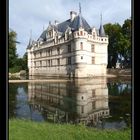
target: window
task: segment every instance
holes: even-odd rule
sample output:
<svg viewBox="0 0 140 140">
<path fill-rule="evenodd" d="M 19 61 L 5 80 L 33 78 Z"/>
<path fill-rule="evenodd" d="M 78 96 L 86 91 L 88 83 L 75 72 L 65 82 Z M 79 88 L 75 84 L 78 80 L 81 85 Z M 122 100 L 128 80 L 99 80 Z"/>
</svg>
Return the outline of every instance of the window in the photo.
<svg viewBox="0 0 140 140">
<path fill-rule="evenodd" d="M 81 106 L 81 113 L 84 113 L 84 106 Z"/>
<path fill-rule="evenodd" d="M 34 62 L 34 67 L 36 67 L 36 62 Z"/>
<path fill-rule="evenodd" d="M 83 35 L 83 31 L 80 31 L 80 35 L 82 36 Z"/>
<path fill-rule="evenodd" d="M 70 54 L 71 50 L 71 45 L 68 45 L 68 51 Z"/>
<path fill-rule="evenodd" d="M 49 56 L 53 55 L 52 54 L 52 50 L 50 48 L 48 51 Z"/>
<path fill-rule="evenodd" d="M 59 67 L 60 63 L 60 59 L 57 59 L 57 64 Z"/>
<path fill-rule="evenodd" d="M 92 102 L 92 109 L 95 109 L 95 102 L 96 101 Z"/>
<path fill-rule="evenodd" d="M 91 52 L 95 52 L 95 45 L 93 43 L 91 46 Z"/>
<path fill-rule="evenodd" d="M 42 52 L 40 52 L 40 57 L 42 57 Z"/>
<path fill-rule="evenodd" d="M 50 55 L 52 55 L 52 48 L 50 51 Z"/>
<path fill-rule="evenodd" d="M 48 53 L 50 57 L 50 50 L 48 50 Z"/>
<path fill-rule="evenodd" d="M 71 63 L 71 57 L 68 57 L 68 65 L 72 64 Z"/>
<path fill-rule="evenodd" d="M 92 57 L 92 64 L 95 64 L 95 57 Z"/>
<path fill-rule="evenodd" d="M 98 120 L 97 119 L 97 114 L 95 114 L 94 117 L 94 121 Z"/>
<path fill-rule="evenodd" d="M 52 35 L 51 31 L 48 32 L 50 38 Z"/>
<path fill-rule="evenodd" d="M 81 56 L 81 59 L 83 59 L 83 56 Z"/>
<path fill-rule="evenodd" d="M 92 97 L 95 97 L 95 90 L 93 88 L 92 93 Z"/>
<path fill-rule="evenodd" d="M 53 64 L 51 59 L 50 64 L 51 67 Z"/>
<path fill-rule="evenodd" d="M 48 65 L 50 68 L 50 60 L 48 60 Z"/>
<path fill-rule="evenodd" d="M 83 42 L 80 42 L 80 47 L 82 51 L 83 49 Z"/>
<path fill-rule="evenodd" d="M 59 56 L 60 52 L 60 48 L 57 48 L 57 53 Z"/>
<path fill-rule="evenodd" d="M 34 53 L 34 57 L 36 58 L 36 53 Z"/>
<path fill-rule="evenodd" d="M 42 67 L 42 62 L 40 60 L 40 67 Z"/>
</svg>

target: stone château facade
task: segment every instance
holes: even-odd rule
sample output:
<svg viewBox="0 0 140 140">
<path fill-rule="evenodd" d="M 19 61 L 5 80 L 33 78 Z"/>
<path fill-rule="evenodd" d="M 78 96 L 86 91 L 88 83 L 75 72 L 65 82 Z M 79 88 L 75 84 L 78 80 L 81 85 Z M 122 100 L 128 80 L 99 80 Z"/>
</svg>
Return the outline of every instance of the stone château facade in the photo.
<svg viewBox="0 0 140 140">
<path fill-rule="evenodd" d="M 102 21 L 99 30 L 94 27 L 92 29 L 87 22 L 83 17 L 80 9 L 78 14 L 72 10 L 70 13 L 70 19 L 60 23 L 56 20 L 53 25 L 50 21 L 47 29 L 43 31 L 43 32 L 37 41 L 30 40 L 27 49 L 28 56 L 28 60 L 29 76 L 58 76 L 67 77 L 67 76 L 80 78 L 85 77 L 106 76 L 108 51 L 107 52 L 108 41 L 108 37 L 105 33 L 102 23 Z"/>
</svg>

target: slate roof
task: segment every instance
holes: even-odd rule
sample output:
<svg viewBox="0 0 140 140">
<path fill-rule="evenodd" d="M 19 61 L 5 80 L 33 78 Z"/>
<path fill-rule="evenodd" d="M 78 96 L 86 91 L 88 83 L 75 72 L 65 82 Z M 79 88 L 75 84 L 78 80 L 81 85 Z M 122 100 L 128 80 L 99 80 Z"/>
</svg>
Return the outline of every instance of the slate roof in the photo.
<svg viewBox="0 0 140 140">
<path fill-rule="evenodd" d="M 81 26 L 88 32 L 89 32 L 91 28 L 85 19 L 80 15 L 76 16 L 75 19 L 71 22 L 70 26 L 74 31 L 79 29 L 80 25 Z"/>
<path fill-rule="evenodd" d="M 27 48 L 31 48 L 32 46 L 32 39 L 30 37 L 29 42 Z"/>
<path fill-rule="evenodd" d="M 60 32 L 64 33 L 69 25 L 71 24 L 71 20 L 69 19 L 57 25 L 57 30 Z"/>
<path fill-rule="evenodd" d="M 104 28 L 102 24 L 102 13 L 101 15 L 101 21 L 99 31 L 99 36 L 103 37 L 106 36 L 105 33 Z"/>
<path fill-rule="evenodd" d="M 99 35 L 102 37 L 106 36 L 105 33 L 103 25 L 100 25 L 99 31 Z"/>
<path fill-rule="evenodd" d="M 78 30 L 81 25 L 87 32 L 90 32 L 91 31 L 91 27 L 90 26 L 87 22 L 82 16 L 81 14 L 80 14 L 76 16 L 72 22 L 71 19 L 69 19 L 63 22 L 58 24 L 55 26 L 56 25 L 51 25 L 51 27 L 52 27 L 59 32 L 64 33 L 69 26 L 72 30 L 73 31 L 74 31 Z M 40 37 L 41 38 L 44 40 L 45 40 L 47 31 L 47 29 L 44 31 L 43 32 Z"/>
<path fill-rule="evenodd" d="M 45 40 L 47 31 L 47 28 L 46 31 L 45 29 L 41 35 L 38 40 L 41 38 L 44 40 Z"/>
</svg>

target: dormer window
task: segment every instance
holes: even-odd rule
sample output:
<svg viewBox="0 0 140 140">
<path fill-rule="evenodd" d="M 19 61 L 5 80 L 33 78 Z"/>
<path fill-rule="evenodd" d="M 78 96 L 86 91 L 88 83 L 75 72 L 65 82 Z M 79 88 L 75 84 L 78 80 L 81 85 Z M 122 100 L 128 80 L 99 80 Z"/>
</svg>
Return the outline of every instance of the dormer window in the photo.
<svg viewBox="0 0 140 140">
<path fill-rule="evenodd" d="M 52 31 L 49 31 L 49 37 L 52 37 Z"/>
<path fill-rule="evenodd" d="M 47 35 L 50 39 L 52 36 L 52 30 L 51 30 L 47 32 Z"/>
<path fill-rule="evenodd" d="M 49 31 L 49 35 L 51 38 L 51 31 Z"/>
<path fill-rule="evenodd" d="M 95 39 L 95 32 L 93 32 L 93 36 Z"/>
</svg>

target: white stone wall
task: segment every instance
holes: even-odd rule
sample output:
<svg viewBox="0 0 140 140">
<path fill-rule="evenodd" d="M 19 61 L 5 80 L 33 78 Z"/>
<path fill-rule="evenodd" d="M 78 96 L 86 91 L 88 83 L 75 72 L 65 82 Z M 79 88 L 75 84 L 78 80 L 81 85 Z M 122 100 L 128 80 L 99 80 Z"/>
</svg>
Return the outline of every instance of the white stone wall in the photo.
<svg viewBox="0 0 140 140">
<path fill-rule="evenodd" d="M 64 39 L 59 40 L 57 44 L 51 43 L 43 44 L 37 47 L 35 47 L 30 50 L 28 48 L 28 59 L 29 75 L 50 75 L 67 76 L 70 74 L 74 74 L 76 78 L 77 77 L 86 77 L 101 76 L 105 76 L 106 74 L 107 60 L 108 53 L 107 55 L 108 38 L 106 37 L 98 37 L 95 31 L 95 29 L 94 28 L 91 35 L 90 35 L 83 29 L 79 29 L 79 31 L 74 32 L 74 38 L 71 40 L 66 40 L 64 43 Z M 69 66 L 68 61 L 68 57 L 71 57 L 71 63 Z M 71 45 L 71 52 L 68 52 L 68 45 Z M 91 51 L 91 46 L 94 45 L 94 52 Z M 58 55 L 58 48 L 59 48 L 60 52 Z M 58 58 L 60 62 L 59 66 L 58 64 Z M 81 47 L 81 46 L 81 41 L 83 45 L 83 47 Z M 93 64 L 92 59 L 94 59 L 94 63 Z M 81 36 L 81 31 L 83 32 Z M 50 67 L 49 64 L 49 60 L 50 62 Z M 50 49 L 50 54 L 49 52 Z"/>
</svg>

